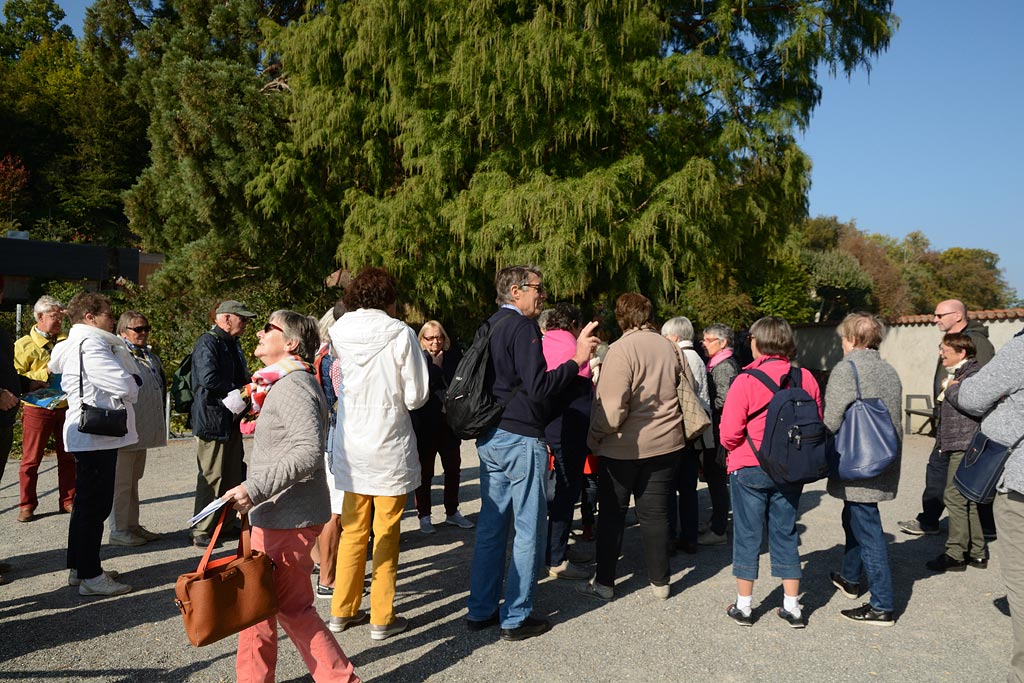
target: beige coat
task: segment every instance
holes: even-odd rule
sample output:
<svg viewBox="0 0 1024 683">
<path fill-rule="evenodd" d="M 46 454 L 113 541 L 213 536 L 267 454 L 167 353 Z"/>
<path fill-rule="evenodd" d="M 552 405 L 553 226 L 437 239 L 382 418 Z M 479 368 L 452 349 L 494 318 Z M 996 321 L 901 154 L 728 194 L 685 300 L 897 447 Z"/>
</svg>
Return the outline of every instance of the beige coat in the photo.
<svg viewBox="0 0 1024 683">
<path fill-rule="evenodd" d="M 603 363 L 592 412 L 588 443 L 595 455 L 624 460 L 648 458 L 681 450 L 685 445 L 682 429 L 682 415 L 679 407 L 676 388 L 682 369 L 673 343 L 654 330 L 634 329 L 628 331 L 610 347 Z"/>
</svg>

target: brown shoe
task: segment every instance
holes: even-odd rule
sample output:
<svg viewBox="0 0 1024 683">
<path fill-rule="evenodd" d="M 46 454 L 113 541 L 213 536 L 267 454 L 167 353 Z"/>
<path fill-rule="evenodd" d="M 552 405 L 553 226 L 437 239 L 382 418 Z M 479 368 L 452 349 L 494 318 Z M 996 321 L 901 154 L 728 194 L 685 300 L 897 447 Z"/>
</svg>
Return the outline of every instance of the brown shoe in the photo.
<svg viewBox="0 0 1024 683">
<path fill-rule="evenodd" d="M 35 519 L 33 511 L 26 509 L 20 509 L 17 520 L 20 522 L 30 522 Z"/>
</svg>

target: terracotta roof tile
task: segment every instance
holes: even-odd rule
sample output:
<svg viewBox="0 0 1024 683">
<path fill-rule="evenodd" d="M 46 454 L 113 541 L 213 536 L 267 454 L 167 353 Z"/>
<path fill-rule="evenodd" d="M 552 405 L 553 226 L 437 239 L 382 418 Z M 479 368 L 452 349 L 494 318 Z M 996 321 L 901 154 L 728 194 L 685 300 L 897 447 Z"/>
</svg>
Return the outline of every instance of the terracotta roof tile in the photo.
<svg viewBox="0 0 1024 683">
<path fill-rule="evenodd" d="M 1004 309 L 973 311 L 968 311 L 968 319 L 972 320 L 987 321 L 985 320 L 1024 319 L 1024 308 L 1013 308 L 1009 309 Z M 934 320 L 933 314 L 927 314 L 901 316 L 894 321 L 895 324 L 931 324 Z"/>
</svg>

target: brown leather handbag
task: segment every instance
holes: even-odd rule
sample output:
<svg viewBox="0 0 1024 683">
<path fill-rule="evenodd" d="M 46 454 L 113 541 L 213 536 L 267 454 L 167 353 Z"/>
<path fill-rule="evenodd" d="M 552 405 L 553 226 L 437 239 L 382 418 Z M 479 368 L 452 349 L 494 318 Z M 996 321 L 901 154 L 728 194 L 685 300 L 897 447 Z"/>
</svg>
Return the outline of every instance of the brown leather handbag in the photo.
<svg viewBox="0 0 1024 683">
<path fill-rule="evenodd" d="M 267 555 L 251 549 L 251 532 L 247 515 L 242 515 L 242 529 L 236 554 L 209 561 L 230 507 L 225 504 L 209 545 L 196 571 L 179 576 L 175 585 L 175 604 L 182 613 L 188 638 L 193 646 L 204 646 L 239 632 L 276 614 L 278 607 L 273 575 L 274 565 Z"/>
<path fill-rule="evenodd" d="M 676 389 L 683 420 L 684 439 L 689 443 L 697 439 L 711 424 L 710 416 L 704 409 L 696 392 L 697 383 L 688 363 L 677 345 L 673 343 L 682 369 Z"/>
</svg>

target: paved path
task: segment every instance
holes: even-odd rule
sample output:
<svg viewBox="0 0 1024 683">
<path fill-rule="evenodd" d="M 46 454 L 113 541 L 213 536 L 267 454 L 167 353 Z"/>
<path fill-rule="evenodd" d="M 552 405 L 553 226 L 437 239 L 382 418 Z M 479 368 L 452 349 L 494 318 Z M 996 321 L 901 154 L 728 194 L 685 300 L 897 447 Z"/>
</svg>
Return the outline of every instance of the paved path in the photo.
<svg viewBox="0 0 1024 683">
<path fill-rule="evenodd" d="M 1003 680 L 1012 640 L 998 568 L 999 542 L 992 544 L 993 564 L 989 570 L 934 576 L 923 565 L 944 549 L 940 537 L 911 537 L 898 532 L 895 523 L 916 513 L 931 440 L 912 436 L 907 443 L 900 496 L 882 507 L 883 524 L 889 535 L 899 620 L 895 628 L 883 629 L 854 624 L 839 617 L 838 610 L 858 605 L 832 590 L 827 573 L 839 566 L 842 547 L 841 504 L 824 493 L 823 483 L 807 489 L 802 500 L 801 554 L 805 569 L 803 604 L 810 617 L 808 629 L 792 630 L 773 613 L 782 600 L 780 582 L 770 578 L 767 555 L 762 556 L 761 579 L 755 589 L 755 627 L 740 629 L 722 614 L 734 595 L 729 546 L 702 549 L 697 556 L 675 555 L 671 599 L 658 602 L 646 588 L 637 527 L 628 528 L 616 600 L 607 604 L 576 595 L 570 582 L 544 579 L 537 590 L 536 608 L 555 623 L 550 634 L 519 643 L 500 642 L 495 629 L 470 635 L 463 626 L 473 532 L 442 526 L 430 538 L 419 533 L 413 510 L 404 519 L 396 609 L 411 619 L 411 630 L 384 642 L 372 642 L 365 626 L 344 633 L 339 638 L 363 679 L 403 683 L 417 681 L 739 681 L 897 681 L 901 683 L 944 681 L 990 683 Z M 195 568 L 201 553 L 188 546 L 184 522 L 191 515 L 195 473 L 193 443 L 182 442 L 151 452 L 142 484 L 142 523 L 166 537 L 140 548 L 103 547 L 104 567 L 118 570 L 136 591 L 118 598 L 83 598 L 65 584 L 64 553 L 68 517 L 57 514 L 55 461 L 47 458 L 42 469 L 40 517 L 31 524 L 17 524 L 16 462 L 10 463 L 0 489 L 0 556 L 15 566 L 0 590 L 0 681 L 131 682 L 213 682 L 234 680 L 234 637 L 205 648 L 189 647 L 172 597 L 175 577 Z M 463 512 L 473 520 L 479 510 L 476 451 L 467 444 L 464 454 Z M 296 651 L 282 636 L 277 681 L 311 681 Z M 322 616 L 329 616 L 329 600 L 317 600 Z"/>
</svg>

